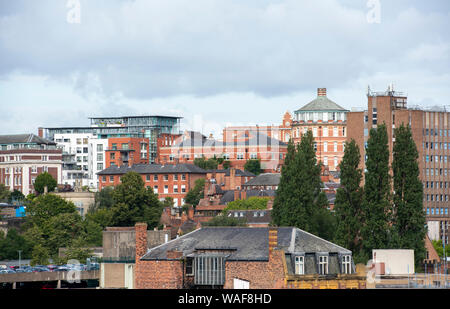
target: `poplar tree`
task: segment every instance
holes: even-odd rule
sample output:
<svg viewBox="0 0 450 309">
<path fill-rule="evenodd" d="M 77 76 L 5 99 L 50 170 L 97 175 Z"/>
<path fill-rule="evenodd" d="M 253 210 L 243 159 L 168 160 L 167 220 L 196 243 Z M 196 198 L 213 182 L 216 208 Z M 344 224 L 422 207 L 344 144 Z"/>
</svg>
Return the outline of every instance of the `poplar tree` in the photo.
<svg viewBox="0 0 450 309">
<path fill-rule="evenodd" d="M 272 213 L 274 224 L 280 226 L 294 226 L 314 234 L 327 233 L 322 225 L 329 220 L 322 220 L 324 216 L 318 216 L 319 212 L 325 209 L 328 204 L 326 196 L 321 190 L 322 184 L 320 176 L 321 168 L 321 164 L 317 162 L 314 146 L 314 139 L 311 131 L 307 131 L 302 137 L 301 142 L 295 147 L 291 140 L 288 145 L 288 150 L 283 168 L 281 174 L 280 182 L 277 190 Z"/>
<path fill-rule="evenodd" d="M 337 224 L 335 236 L 335 242 L 340 245 L 352 251 L 355 259 L 359 258 L 362 249 L 361 234 L 363 223 L 363 211 L 362 207 L 363 197 L 363 188 L 361 187 L 362 175 L 362 171 L 359 167 L 361 157 L 359 149 L 354 139 L 346 143 L 343 159 L 339 165 L 341 187 L 337 190 L 335 204 L 334 208 Z"/>
<path fill-rule="evenodd" d="M 386 126 L 384 123 L 375 128 L 371 128 L 366 151 L 367 159 L 366 166 L 363 207 L 365 225 L 362 230 L 363 243 L 364 251 L 367 257 L 371 257 L 372 253 L 372 249 L 385 249 L 390 247 L 391 241 L 391 229 L 390 218 L 392 214 L 391 177 L 390 177 L 388 138 Z"/>
<path fill-rule="evenodd" d="M 426 255 L 426 251 L 424 241 L 426 234 L 426 230 L 425 226 L 426 222 L 425 214 L 423 210 L 423 187 L 419 177 L 418 152 L 409 125 L 405 127 L 403 124 L 395 130 L 395 141 L 393 149 L 393 160 L 392 164 L 394 193 L 393 196 L 394 205 L 392 221 L 396 238 L 393 245 L 398 248 L 410 249 L 414 249 L 414 253 L 416 266 L 419 266 Z"/>
</svg>

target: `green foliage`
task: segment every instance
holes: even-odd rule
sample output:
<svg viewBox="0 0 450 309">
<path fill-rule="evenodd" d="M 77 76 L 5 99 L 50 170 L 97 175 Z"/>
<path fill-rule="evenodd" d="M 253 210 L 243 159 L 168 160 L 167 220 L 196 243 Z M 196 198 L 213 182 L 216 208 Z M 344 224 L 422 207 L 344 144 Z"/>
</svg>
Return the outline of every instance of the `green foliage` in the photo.
<svg viewBox="0 0 450 309">
<path fill-rule="evenodd" d="M 24 194 L 20 191 L 16 189 L 10 194 L 10 195 L 9 199 L 11 203 L 12 202 L 16 201 L 19 202 L 25 200 L 25 198 Z"/>
<path fill-rule="evenodd" d="M 27 207 L 27 220 L 30 220 L 32 223 L 42 227 L 46 221 L 62 213 L 71 213 L 76 212 L 76 208 L 73 203 L 53 194 L 48 194 L 44 195 L 41 195 L 34 199 L 30 206 Z"/>
<path fill-rule="evenodd" d="M 1 183 L 0 184 L 0 202 L 9 202 L 11 193 L 8 187 Z"/>
<path fill-rule="evenodd" d="M 434 248 L 439 256 L 439 257 L 444 258 L 444 251 L 443 244 L 442 240 L 432 240 L 432 243 Z M 446 254 L 445 255 L 446 257 L 450 257 L 450 247 L 448 244 L 446 247 L 445 245 L 445 250 Z"/>
<path fill-rule="evenodd" d="M 174 201 L 172 197 L 166 197 L 162 203 L 163 203 L 163 206 L 164 208 L 169 207 L 171 208 L 174 207 Z"/>
<path fill-rule="evenodd" d="M 35 191 L 39 193 L 40 194 L 44 193 L 44 188 L 47 187 L 48 192 L 53 192 L 54 190 L 57 186 L 57 181 L 47 172 L 45 172 L 38 175 L 35 180 L 34 187 Z"/>
<path fill-rule="evenodd" d="M 223 169 L 229 169 L 231 166 L 231 162 L 229 160 L 225 160 L 222 165 Z"/>
<path fill-rule="evenodd" d="M 223 211 L 224 215 L 225 214 L 230 210 L 262 210 L 267 209 L 267 204 L 270 199 L 269 197 L 258 197 L 254 196 L 249 198 L 245 200 L 239 200 L 233 201 L 228 203 L 227 206 Z"/>
<path fill-rule="evenodd" d="M 259 175 L 262 171 L 261 167 L 261 163 L 260 159 L 251 159 L 247 161 L 244 166 L 244 170 L 248 171 L 256 175 Z"/>
<path fill-rule="evenodd" d="M 204 169 L 217 169 L 219 164 L 218 159 L 214 157 L 212 158 L 206 159 L 205 157 L 201 157 L 199 158 L 195 158 L 193 163 L 197 166 Z"/>
<path fill-rule="evenodd" d="M 423 187 L 419 177 L 418 152 L 409 126 L 405 127 L 403 124 L 395 130 L 395 141 L 393 149 L 393 160 L 392 164 L 393 178 L 393 186 L 394 192 L 393 196 L 394 208 L 392 214 L 392 222 L 394 230 L 395 240 L 392 246 L 397 248 L 414 249 L 416 265 L 419 265 L 426 256 L 426 252 L 424 240 L 426 235 L 426 221 L 425 214 L 423 210 Z"/>
<path fill-rule="evenodd" d="M 392 227 L 389 223 L 390 216 L 392 212 L 391 179 L 389 172 L 389 153 L 387 129 L 385 123 L 375 128 L 371 128 L 366 152 L 367 156 L 366 166 L 367 170 L 365 175 L 364 198 L 363 202 L 364 220 L 365 224 L 362 229 L 363 245 L 366 255 L 371 256 L 372 249 L 389 249 L 391 244 Z"/>
<path fill-rule="evenodd" d="M 237 218 L 220 215 L 213 218 L 207 222 L 202 223 L 203 226 L 247 226 L 247 222 L 246 222 L 245 218 Z"/>
<path fill-rule="evenodd" d="M 323 238 L 327 237 L 328 233 L 321 234 L 328 229 L 322 226 L 323 221 L 318 219 L 317 212 L 327 208 L 328 202 L 325 195 L 321 190 L 323 185 L 320 177 L 321 169 L 321 164 L 317 162 L 314 147 L 314 140 L 311 130 L 303 135 L 300 143 L 295 147 L 291 139 L 288 145 L 288 149 L 284 165 L 281 172 L 281 177 L 274 202 L 272 214 L 273 224 L 279 226 L 294 226 Z"/>
<path fill-rule="evenodd" d="M 36 244 L 33 249 L 32 256 L 30 263 L 31 266 L 38 265 L 48 265 L 50 256 L 47 248 L 40 244 Z"/>
<path fill-rule="evenodd" d="M 336 227 L 336 231 L 334 239 L 335 243 L 351 250 L 354 256 L 360 254 L 362 249 L 361 232 L 363 225 L 363 212 L 362 205 L 364 192 L 361 186 L 362 176 L 362 171 L 359 167 L 361 156 L 356 142 L 352 139 L 350 142 L 346 142 L 345 147 L 344 156 L 339 166 L 340 170 L 340 175 L 341 187 L 337 190 L 334 208 L 336 220 L 340 223 Z"/>
<path fill-rule="evenodd" d="M 132 226 L 137 222 L 146 222 L 151 229 L 158 226 L 158 224 L 162 211 L 162 206 L 152 188 L 146 188 L 141 176 L 135 172 L 127 172 L 122 178 L 122 183 L 115 188 L 113 192 L 113 196 L 114 204 L 111 208 L 112 214 L 112 224 L 115 226 Z"/>
<path fill-rule="evenodd" d="M 19 258 L 18 250 L 21 250 L 21 259 L 27 259 L 31 257 L 32 245 L 22 236 L 18 233 L 16 229 L 9 229 L 7 234 L 5 237 L 1 232 L 0 237 L 0 260 L 14 260 Z"/>
<path fill-rule="evenodd" d="M 108 209 L 111 208 L 114 203 L 113 195 L 114 189 L 114 187 L 110 186 L 106 186 L 101 190 L 95 193 L 95 201 L 93 207 L 90 208 L 89 212 L 94 212 L 99 209 L 104 209 L 104 208 Z"/>
<path fill-rule="evenodd" d="M 194 186 L 186 195 L 185 199 L 185 203 L 189 204 L 195 207 L 197 206 L 199 202 L 204 196 L 205 179 L 204 178 L 200 178 L 195 181 L 195 185 Z"/>
<path fill-rule="evenodd" d="M 69 260 L 76 260 L 83 264 L 85 264 L 87 259 L 88 258 L 92 256 L 92 250 L 88 248 L 85 247 L 85 243 L 84 239 L 80 238 L 78 238 L 71 243 L 71 246 L 68 247 L 65 253 L 65 255 L 61 260 L 60 258 L 60 263 L 64 263 L 64 264 L 68 263 Z"/>
</svg>

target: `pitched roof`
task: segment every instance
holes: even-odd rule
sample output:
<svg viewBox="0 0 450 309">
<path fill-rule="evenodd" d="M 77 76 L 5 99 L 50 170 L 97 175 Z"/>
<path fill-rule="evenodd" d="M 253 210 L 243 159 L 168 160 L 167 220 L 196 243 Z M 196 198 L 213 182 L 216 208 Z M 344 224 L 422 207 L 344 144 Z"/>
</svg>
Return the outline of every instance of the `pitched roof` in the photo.
<svg viewBox="0 0 450 309">
<path fill-rule="evenodd" d="M 40 137 L 36 135 L 32 134 L 16 134 L 14 135 L 0 135 L 0 144 L 36 144 L 57 145 L 54 142 Z"/>
<path fill-rule="evenodd" d="M 317 98 L 307 104 L 296 111 L 296 112 L 307 111 L 347 111 L 346 109 L 340 106 L 325 96 L 318 96 Z"/>
<path fill-rule="evenodd" d="M 203 169 L 193 164 L 169 164 L 165 165 L 157 164 L 135 164 L 131 166 L 124 165 L 120 166 L 112 166 L 108 168 L 97 173 L 97 175 L 121 175 L 131 171 L 136 172 L 140 174 L 160 174 L 183 173 L 202 174 L 206 174 L 206 170 Z"/>
<path fill-rule="evenodd" d="M 250 180 L 244 184 L 242 185 L 245 186 L 276 186 L 279 184 L 281 175 L 280 173 L 263 173 Z"/>
<path fill-rule="evenodd" d="M 269 224 L 271 221 L 271 210 L 263 209 L 265 210 L 231 210 L 227 211 L 227 216 L 230 217 L 242 217 L 246 219 L 246 223 L 249 224 L 262 224 L 264 223 Z"/>
<path fill-rule="evenodd" d="M 228 255 L 227 260 L 232 261 L 248 260 L 255 261 L 267 261 L 269 252 L 268 247 L 268 242 L 269 228 L 227 227 L 203 227 L 185 235 L 154 248 L 150 249 L 140 260 L 167 260 L 167 251 L 181 251 L 183 256 L 192 256 L 196 250 L 227 250 Z M 278 241 L 277 248 L 282 249 L 287 253 L 298 253 L 302 252 L 306 253 L 327 252 L 351 254 L 351 251 L 299 229 L 291 227 L 278 227 Z"/>
<path fill-rule="evenodd" d="M 245 170 L 235 169 L 235 176 L 242 176 L 253 177 L 257 175 Z M 207 173 L 224 173 L 226 177 L 227 176 L 230 176 L 230 168 L 226 169 L 221 169 L 223 170 L 217 169 L 206 170 Z"/>
</svg>

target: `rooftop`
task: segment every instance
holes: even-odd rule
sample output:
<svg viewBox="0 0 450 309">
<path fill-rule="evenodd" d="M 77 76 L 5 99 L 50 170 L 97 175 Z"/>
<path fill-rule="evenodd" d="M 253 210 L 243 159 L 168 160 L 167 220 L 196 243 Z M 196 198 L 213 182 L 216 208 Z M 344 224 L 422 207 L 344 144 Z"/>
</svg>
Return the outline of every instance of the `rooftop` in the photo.
<svg viewBox="0 0 450 309">
<path fill-rule="evenodd" d="M 267 261 L 269 252 L 268 248 L 269 228 L 227 227 L 204 227 L 187 234 L 157 247 L 150 249 L 140 260 L 167 260 L 167 251 L 180 251 L 184 257 L 194 255 L 196 250 L 227 250 L 228 255 L 227 260 L 232 261 Z M 349 254 L 352 252 L 348 250 L 300 229 L 292 227 L 278 227 L 278 241 L 277 248 L 282 249 L 287 253 L 310 253 L 327 252 Z"/>
<path fill-rule="evenodd" d="M 183 173 L 206 174 L 206 170 L 192 164 L 169 164 L 165 165 L 157 164 L 135 164 L 131 166 L 124 165 L 120 166 L 112 166 L 108 168 L 97 173 L 97 175 L 122 175 L 127 173 L 131 171 L 136 172 L 140 174 L 160 174 Z"/>
<path fill-rule="evenodd" d="M 276 186 L 278 185 L 280 181 L 281 175 L 280 173 L 263 173 L 250 180 L 243 185 L 244 186 Z"/>
<path fill-rule="evenodd" d="M 53 142 L 33 134 L 16 134 L 14 135 L 0 135 L 0 144 L 28 144 L 47 145 L 55 145 L 57 144 Z"/>
<path fill-rule="evenodd" d="M 318 88 L 318 94 L 317 98 L 307 104 L 301 108 L 294 112 L 319 111 L 349 111 L 347 110 L 331 100 L 326 96 L 326 88 Z"/>
</svg>

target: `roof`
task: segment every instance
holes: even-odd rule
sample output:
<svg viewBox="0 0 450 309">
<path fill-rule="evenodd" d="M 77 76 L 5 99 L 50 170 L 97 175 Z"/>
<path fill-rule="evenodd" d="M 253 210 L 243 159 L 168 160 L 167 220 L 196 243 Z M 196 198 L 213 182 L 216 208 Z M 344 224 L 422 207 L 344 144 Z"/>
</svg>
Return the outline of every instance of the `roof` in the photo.
<svg viewBox="0 0 450 309">
<path fill-rule="evenodd" d="M 149 250 L 140 260 L 167 260 L 167 251 L 180 251 L 184 257 L 190 255 L 195 254 L 197 249 L 210 250 L 227 250 L 227 261 L 267 261 L 269 253 L 268 247 L 269 231 L 268 227 L 259 228 L 239 227 L 203 227 L 185 235 Z M 285 251 L 285 253 L 306 253 L 329 252 L 347 254 L 351 254 L 351 251 L 334 244 L 302 230 L 292 227 L 277 227 L 277 235 L 278 239 L 277 248 Z"/>
<path fill-rule="evenodd" d="M 256 175 L 250 172 L 245 170 L 235 169 L 235 176 L 240 176 L 255 177 Z M 226 169 L 219 170 L 221 169 L 216 169 L 206 170 L 207 173 L 224 173 L 226 177 L 227 176 L 230 176 L 230 168 Z"/>
<path fill-rule="evenodd" d="M 276 193 L 275 190 L 261 190 L 254 189 L 250 190 L 245 190 L 247 199 L 251 197 L 274 197 Z M 235 200 L 234 197 L 234 191 L 236 190 L 226 190 L 228 191 L 224 191 L 224 193 L 219 202 L 222 205 L 226 204 Z M 241 196 L 240 194 L 239 197 Z"/>
<path fill-rule="evenodd" d="M 227 216 L 230 217 L 234 217 L 245 218 L 247 224 L 262 224 L 264 223 L 269 224 L 271 221 L 271 210 L 263 209 L 265 210 L 231 210 L 227 211 Z"/>
<path fill-rule="evenodd" d="M 318 97 L 301 108 L 296 111 L 297 112 L 310 111 L 347 111 L 346 109 L 340 106 L 325 96 L 318 96 Z"/>
<path fill-rule="evenodd" d="M 244 184 L 242 185 L 245 186 L 276 186 L 279 184 L 281 175 L 280 173 L 263 173 L 250 180 Z"/>
<path fill-rule="evenodd" d="M 97 173 L 97 175 L 121 175 L 131 171 L 136 172 L 140 174 L 164 174 L 183 173 L 202 174 L 206 174 L 206 170 L 203 169 L 193 164 L 169 164 L 165 165 L 157 164 L 135 164 L 130 167 L 126 165 L 118 166 L 112 166 L 108 168 Z"/>
<path fill-rule="evenodd" d="M 0 144 L 38 144 L 55 145 L 57 144 L 52 141 L 48 140 L 38 136 L 31 133 L 32 134 L 26 134 L 4 135 L 0 135 Z"/>
<path fill-rule="evenodd" d="M 180 142 L 173 145 L 173 147 L 216 147 L 239 146 L 249 146 L 266 145 L 270 145 L 287 146 L 287 144 L 277 139 L 270 137 L 263 133 L 259 131 L 250 131 L 250 136 L 246 138 L 237 140 L 224 142 L 206 138 L 196 135 L 192 136 L 195 138 L 185 138 Z M 194 137 L 197 136 L 197 138 Z"/>
</svg>

